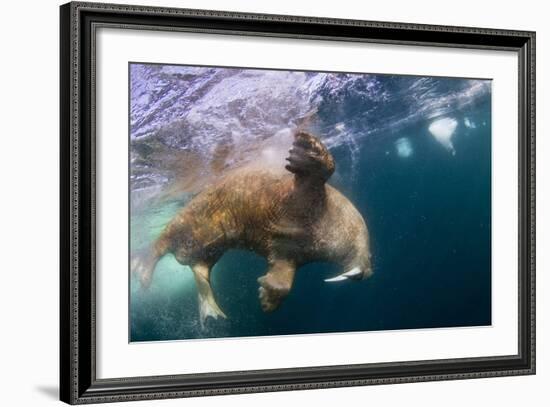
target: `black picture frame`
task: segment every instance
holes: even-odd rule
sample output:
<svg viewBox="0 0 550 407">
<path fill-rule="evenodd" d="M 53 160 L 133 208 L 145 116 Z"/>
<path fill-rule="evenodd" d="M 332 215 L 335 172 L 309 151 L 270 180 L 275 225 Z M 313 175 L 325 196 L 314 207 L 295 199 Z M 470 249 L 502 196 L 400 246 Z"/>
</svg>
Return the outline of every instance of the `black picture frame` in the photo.
<svg viewBox="0 0 550 407">
<path fill-rule="evenodd" d="M 120 5 L 73 2 L 60 7 L 60 239 L 60 399 L 71 404 L 90 403 L 319 388 L 531 374 L 535 374 L 535 32 L 350 20 Z M 329 40 L 511 51 L 517 52 L 519 63 L 519 157 L 518 180 L 519 224 L 518 247 L 519 350 L 515 355 L 330 366 L 248 371 L 104 379 L 96 379 L 95 260 L 95 57 L 94 38 L 96 27 L 113 26 L 136 30 L 163 30 Z"/>
</svg>

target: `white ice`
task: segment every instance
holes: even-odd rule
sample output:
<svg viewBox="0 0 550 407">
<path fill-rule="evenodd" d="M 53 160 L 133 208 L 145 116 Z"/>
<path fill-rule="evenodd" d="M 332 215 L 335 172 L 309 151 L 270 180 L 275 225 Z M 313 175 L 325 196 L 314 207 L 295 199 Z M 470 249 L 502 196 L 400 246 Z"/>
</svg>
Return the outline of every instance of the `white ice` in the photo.
<svg viewBox="0 0 550 407">
<path fill-rule="evenodd" d="M 335 129 L 340 132 L 344 131 L 345 129 L 345 124 L 342 122 L 335 124 Z"/>
<path fill-rule="evenodd" d="M 397 139 L 394 144 L 396 149 L 397 154 L 399 157 L 406 158 L 412 155 L 413 151 L 412 145 L 409 139 L 405 137 L 404 137 Z"/>
<path fill-rule="evenodd" d="M 467 128 L 471 129 L 475 129 L 477 127 L 475 123 L 467 117 L 465 118 L 464 119 L 464 124 Z"/>
<path fill-rule="evenodd" d="M 456 119 L 447 117 L 445 118 L 437 119 L 430 124 L 428 129 L 437 142 L 438 142 L 449 152 L 454 155 L 455 151 L 454 146 L 451 139 L 455 132 L 458 123 Z"/>
</svg>

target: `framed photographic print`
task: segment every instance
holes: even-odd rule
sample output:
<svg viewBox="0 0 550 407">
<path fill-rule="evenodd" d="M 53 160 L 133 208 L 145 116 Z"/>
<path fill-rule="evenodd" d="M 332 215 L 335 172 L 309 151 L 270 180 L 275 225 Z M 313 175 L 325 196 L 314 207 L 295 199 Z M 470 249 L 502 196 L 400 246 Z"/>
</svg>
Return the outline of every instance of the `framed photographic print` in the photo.
<svg viewBox="0 0 550 407">
<path fill-rule="evenodd" d="M 104 4 L 74 2 L 61 6 L 61 269 L 60 273 L 61 400 L 71 404 L 531 374 L 535 373 L 535 38 L 533 32 Z"/>
</svg>

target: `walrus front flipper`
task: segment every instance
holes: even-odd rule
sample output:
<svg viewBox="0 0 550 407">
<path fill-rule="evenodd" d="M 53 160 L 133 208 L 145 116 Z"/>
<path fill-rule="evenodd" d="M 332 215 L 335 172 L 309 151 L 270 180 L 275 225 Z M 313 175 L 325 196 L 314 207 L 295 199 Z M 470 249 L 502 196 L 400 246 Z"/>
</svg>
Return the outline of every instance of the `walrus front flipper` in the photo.
<svg viewBox="0 0 550 407">
<path fill-rule="evenodd" d="M 287 296 L 292 286 L 296 269 L 294 264 L 285 260 L 275 260 L 270 262 L 270 268 L 266 274 L 258 279 L 260 285 L 259 290 L 259 296 L 262 309 L 266 312 L 274 311 L 279 306 L 281 301 Z"/>
<path fill-rule="evenodd" d="M 219 317 L 226 318 L 226 316 L 217 304 L 209 281 L 210 268 L 206 265 L 202 263 L 198 263 L 192 267 L 197 285 L 198 291 L 199 309 L 201 326 L 203 327 L 207 317 L 211 317 L 215 319 Z"/>
<path fill-rule="evenodd" d="M 308 183 L 323 184 L 328 180 L 335 170 L 335 164 L 332 156 L 324 144 L 316 137 L 304 131 L 298 131 L 295 135 L 295 139 L 292 147 L 289 151 L 289 156 L 286 160 L 290 163 L 284 167 L 289 171 L 295 174 L 300 181 Z"/>
</svg>

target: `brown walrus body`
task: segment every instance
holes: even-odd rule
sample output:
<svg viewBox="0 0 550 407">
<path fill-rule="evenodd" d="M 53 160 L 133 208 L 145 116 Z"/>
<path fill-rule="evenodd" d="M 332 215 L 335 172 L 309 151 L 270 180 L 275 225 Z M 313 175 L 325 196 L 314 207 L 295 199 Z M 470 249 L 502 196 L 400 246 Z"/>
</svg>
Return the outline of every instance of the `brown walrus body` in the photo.
<svg viewBox="0 0 550 407">
<path fill-rule="evenodd" d="M 172 253 L 179 263 L 192 267 L 198 286 L 201 323 L 208 317 L 225 316 L 216 303 L 209 281 L 209 272 L 226 250 L 233 248 L 249 249 L 265 257 L 269 265 L 269 271 L 258 280 L 261 305 L 264 311 L 274 310 L 291 289 L 296 270 L 304 264 L 315 261 L 335 262 L 343 267 L 344 274 L 326 281 L 366 278 L 372 274 L 367 226 L 361 215 L 349 200 L 334 188 L 325 183 L 334 171 L 334 162 L 326 147 L 316 138 L 306 132 L 298 132 L 288 158 L 289 163 L 284 171 L 257 166 L 250 166 L 233 171 L 197 195 L 172 220 L 155 243 L 149 255 L 134 265 L 145 285 L 149 283 L 157 260 L 167 253 Z"/>
</svg>

